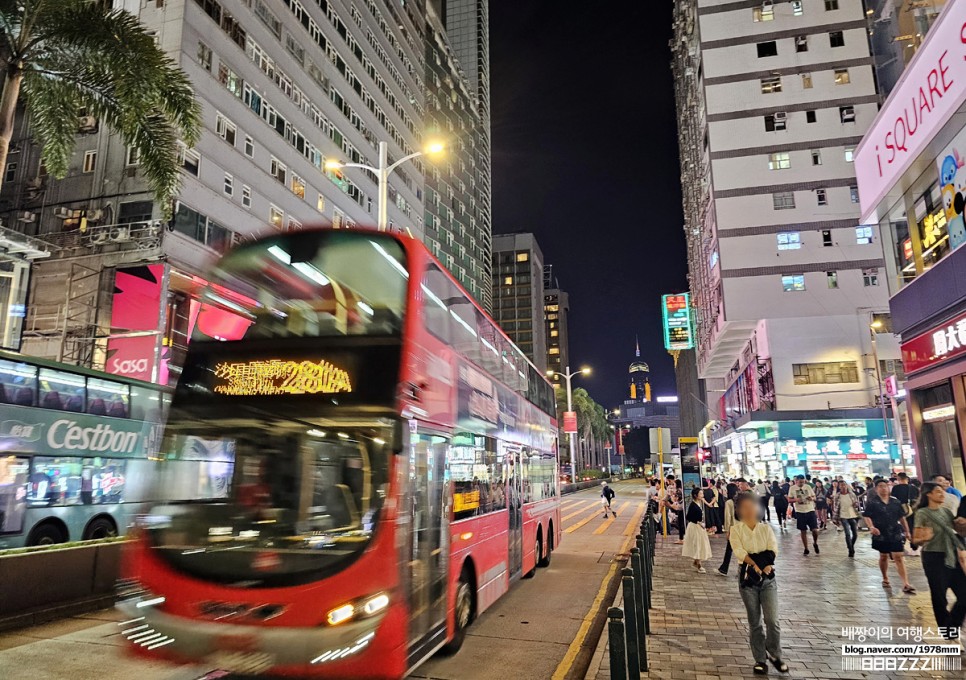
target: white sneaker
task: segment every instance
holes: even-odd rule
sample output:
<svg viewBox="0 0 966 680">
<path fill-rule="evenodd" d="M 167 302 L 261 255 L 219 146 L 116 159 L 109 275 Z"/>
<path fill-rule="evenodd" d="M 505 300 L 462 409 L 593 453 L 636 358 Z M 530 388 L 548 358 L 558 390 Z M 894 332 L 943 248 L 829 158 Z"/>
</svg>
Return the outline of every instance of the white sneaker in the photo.
<svg viewBox="0 0 966 680">
<path fill-rule="evenodd" d="M 702 566 L 703 567 L 698 567 L 697 572 L 701 574 L 703 574 L 707 573 L 705 568 Z"/>
</svg>

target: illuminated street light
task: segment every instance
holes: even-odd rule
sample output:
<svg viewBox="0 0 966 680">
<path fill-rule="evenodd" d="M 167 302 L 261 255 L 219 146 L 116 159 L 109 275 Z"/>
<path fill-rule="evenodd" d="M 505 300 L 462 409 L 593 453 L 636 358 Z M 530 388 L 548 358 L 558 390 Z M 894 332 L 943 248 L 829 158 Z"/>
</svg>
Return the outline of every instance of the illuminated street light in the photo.
<svg viewBox="0 0 966 680">
<path fill-rule="evenodd" d="M 381 140 L 378 145 L 379 157 L 379 162 L 377 167 L 359 163 L 346 163 L 335 160 L 326 161 L 324 168 L 329 171 L 339 170 L 346 168 L 360 168 L 368 171 L 376 175 L 378 190 L 377 209 L 378 213 L 377 226 L 380 231 L 386 231 L 388 227 L 388 178 L 394 170 L 404 163 L 424 155 L 438 155 L 445 151 L 445 145 L 440 141 L 430 142 L 424 149 L 405 156 L 390 165 L 388 161 L 388 144 Z"/>
<path fill-rule="evenodd" d="M 571 372 L 568 365 L 563 373 L 548 369 L 547 372 L 547 377 L 559 376 L 565 379 L 567 391 L 567 412 L 573 411 L 572 404 L 572 377 L 579 375 L 589 375 L 591 371 L 590 367 L 583 367 L 577 371 Z M 577 470 L 578 466 L 575 445 L 575 433 L 569 433 L 570 451 L 572 467 L 573 481 L 577 483 Z"/>
</svg>

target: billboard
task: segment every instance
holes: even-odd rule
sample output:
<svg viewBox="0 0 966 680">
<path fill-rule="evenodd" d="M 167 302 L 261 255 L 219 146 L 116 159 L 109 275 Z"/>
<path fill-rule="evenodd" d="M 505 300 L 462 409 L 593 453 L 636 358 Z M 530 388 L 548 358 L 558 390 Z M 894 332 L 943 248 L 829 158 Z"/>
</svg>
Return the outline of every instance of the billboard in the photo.
<svg viewBox="0 0 966 680">
<path fill-rule="evenodd" d="M 575 411 L 567 411 L 563 412 L 564 434 L 575 434 L 578 432 L 577 421 L 577 415 Z"/>
<path fill-rule="evenodd" d="M 165 264 L 156 263 L 116 269 L 112 305 L 110 334 L 107 345 L 107 356 L 104 370 L 109 373 L 146 381 L 153 381 L 156 377 L 158 345 L 164 294 Z"/>
<path fill-rule="evenodd" d="M 690 349 L 694 348 L 694 332 L 690 307 L 689 293 L 662 295 L 662 312 L 665 346 L 668 351 Z"/>
</svg>

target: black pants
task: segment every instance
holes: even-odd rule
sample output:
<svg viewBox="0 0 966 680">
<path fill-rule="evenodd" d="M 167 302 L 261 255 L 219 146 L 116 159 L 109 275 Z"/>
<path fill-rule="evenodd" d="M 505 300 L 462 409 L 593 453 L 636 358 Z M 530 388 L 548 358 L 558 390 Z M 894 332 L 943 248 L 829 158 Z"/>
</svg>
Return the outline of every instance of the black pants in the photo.
<svg viewBox="0 0 966 680">
<path fill-rule="evenodd" d="M 726 543 L 726 549 L 724 555 L 723 560 L 719 569 L 720 572 L 727 574 L 730 566 L 730 562 L 732 558 L 733 553 L 731 545 L 729 539 Z"/>
<path fill-rule="evenodd" d="M 947 568 L 944 563 L 945 553 L 937 552 L 928 552 L 924 550 L 921 554 L 922 564 L 929 586 L 932 605 L 938 628 L 951 628 L 962 627 L 966 616 L 966 575 L 958 564 L 953 568 Z M 952 589 L 957 600 L 951 610 L 947 609 L 947 589 Z"/>
<path fill-rule="evenodd" d="M 765 495 L 760 497 L 759 499 L 762 509 L 762 516 L 768 521 L 770 521 L 770 515 L 769 496 Z"/>
<path fill-rule="evenodd" d="M 685 521 L 684 514 L 683 510 L 676 513 L 676 523 L 679 533 L 679 538 L 683 541 L 685 534 Z"/>
<path fill-rule="evenodd" d="M 780 500 L 776 497 L 775 504 L 775 509 L 779 524 L 783 526 L 785 525 L 788 507 L 788 502 L 784 498 Z"/>
</svg>

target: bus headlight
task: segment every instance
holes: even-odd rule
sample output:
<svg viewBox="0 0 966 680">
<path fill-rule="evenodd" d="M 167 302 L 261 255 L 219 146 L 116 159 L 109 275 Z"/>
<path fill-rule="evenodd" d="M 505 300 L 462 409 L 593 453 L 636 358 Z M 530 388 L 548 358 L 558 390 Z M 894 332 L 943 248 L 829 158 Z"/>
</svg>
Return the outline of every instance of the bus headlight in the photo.
<svg viewBox="0 0 966 680">
<path fill-rule="evenodd" d="M 330 610 L 327 614 L 326 619 L 329 625 L 335 626 L 351 619 L 355 613 L 355 608 L 353 604 L 348 603 Z"/>
<path fill-rule="evenodd" d="M 389 597 L 385 593 L 381 593 L 367 600 L 362 607 L 363 611 L 366 615 L 372 615 L 386 608 L 389 603 Z"/>
<path fill-rule="evenodd" d="M 378 593 L 378 594 L 339 605 L 326 613 L 326 622 L 331 626 L 336 626 L 356 618 L 364 618 L 378 614 L 389 605 L 390 599 L 387 593 Z"/>
</svg>

